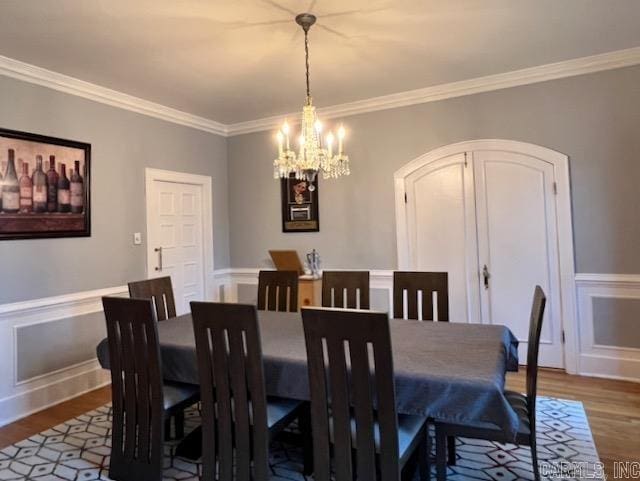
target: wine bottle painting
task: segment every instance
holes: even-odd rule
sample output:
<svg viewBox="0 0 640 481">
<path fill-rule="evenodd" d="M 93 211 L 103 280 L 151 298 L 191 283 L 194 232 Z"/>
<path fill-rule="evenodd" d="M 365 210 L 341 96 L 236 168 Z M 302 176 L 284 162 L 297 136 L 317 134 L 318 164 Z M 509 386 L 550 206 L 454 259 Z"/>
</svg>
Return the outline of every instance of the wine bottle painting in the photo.
<svg viewBox="0 0 640 481">
<path fill-rule="evenodd" d="M 0 129 L 0 240 L 52 237 L 90 236 L 90 144 L 4 129 Z"/>
</svg>

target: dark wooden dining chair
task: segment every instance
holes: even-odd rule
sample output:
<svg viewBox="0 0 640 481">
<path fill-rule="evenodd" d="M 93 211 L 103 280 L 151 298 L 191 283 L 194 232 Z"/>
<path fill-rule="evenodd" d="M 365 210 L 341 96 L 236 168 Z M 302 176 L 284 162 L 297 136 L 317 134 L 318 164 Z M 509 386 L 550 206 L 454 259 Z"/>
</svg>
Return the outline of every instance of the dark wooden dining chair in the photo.
<svg viewBox="0 0 640 481">
<path fill-rule="evenodd" d="M 418 456 L 421 480 L 428 480 L 428 439 L 426 429 L 426 418 L 419 416 L 397 415 L 389 322 L 386 313 L 367 311 L 324 308 L 302 308 L 302 315 L 306 344 L 309 376 L 315 481 L 337 481 L 368 480 L 399 481 L 402 470 L 415 452 Z M 333 456 L 335 478 L 331 478 L 331 460 Z"/>
<path fill-rule="evenodd" d="M 198 401 L 199 393 L 197 386 L 185 384 L 169 384 L 163 383 L 156 317 L 151 300 L 103 297 L 103 304 L 106 321 L 110 363 L 113 418 L 112 425 L 112 442 L 109 472 L 109 478 L 119 481 L 160 481 L 162 477 L 164 429 L 166 419 Z"/>
<path fill-rule="evenodd" d="M 173 291 L 171 277 L 167 276 L 165 277 L 155 278 L 128 283 L 129 294 L 131 298 L 146 299 L 152 299 L 157 321 L 161 321 L 176 317 L 176 311 Z M 176 412 L 175 416 L 166 420 L 165 431 L 166 439 L 170 439 L 171 427 L 171 420 L 173 419 L 175 435 L 178 438 L 183 436 L 184 430 L 184 412 Z"/>
<path fill-rule="evenodd" d="M 258 300 L 257 305 L 259 310 L 294 312 L 298 311 L 298 272 L 294 271 L 260 271 L 258 285 Z"/>
<path fill-rule="evenodd" d="M 448 274 L 444 272 L 414 272 L 396 271 L 393 275 L 393 317 L 397 319 L 404 319 L 404 292 L 407 292 L 407 319 L 430 321 L 449 322 L 448 283 Z M 437 293 L 437 319 L 434 318 L 433 292 Z M 419 292 L 422 297 L 422 304 L 419 306 Z"/>
<path fill-rule="evenodd" d="M 157 318 L 160 321 L 176 317 L 176 311 L 173 291 L 171 277 L 163 277 L 131 282 L 128 283 L 129 294 L 131 298 L 145 299 L 149 299 L 153 300 Z"/>
<path fill-rule="evenodd" d="M 526 394 L 507 391 L 505 395 L 519 419 L 519 428 L 514 444 L 527 446 L 531 448 L 533 470 L 536 481 L 540 480 L 536 441 L 536 412 L 538 359 L 541 331 L 546 301 L 546 297 L 540 286 L 535 286 L 530 319 L 528 342 L 526 377 Z M 448 423 L 436 422 L 436 453 L 437 475 L 438 481 L 446 480 L 447 448 L 447 440 L 455 442 L 455 436 L 493 441 L 503 443 L 513 443 L 514 439 L 509 439 L 498 426 L 468 426 Z M 449 456 L 455 456 L 455 449 L 449 449 Z M 449 460 L 449 464 L 455 464 L 455 458 Z"/>
<path fill-rule="evenodd" d="M 256 307 L 252 305 L 199 302 L 191 302 L 198 366 L 202 397 L 202 408 L 203 480 L 267 481 L 269 477 L 269 441 L 298 417 L 308 425 L 308 410 L 303 402 L 289 399 L 266 397 L 262 354 Z"/>
<path fill-rule="evenodd" d="M 370 309 L 369 290 L 369 271 L 323 271 L 322 276 L 322 307 L 328 307 Z"/>
</svg>

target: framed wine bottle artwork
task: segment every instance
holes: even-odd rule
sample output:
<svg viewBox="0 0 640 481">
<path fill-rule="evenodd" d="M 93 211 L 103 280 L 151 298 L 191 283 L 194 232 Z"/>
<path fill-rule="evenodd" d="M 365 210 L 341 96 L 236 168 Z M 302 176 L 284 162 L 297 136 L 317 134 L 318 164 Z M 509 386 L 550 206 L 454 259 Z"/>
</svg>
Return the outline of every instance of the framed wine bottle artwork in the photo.
<svg viewBox="0 0 640 481">
<path fill-rule="evenodd" d="M 90 212 L 90 181 L 91 145 L 87 143 L 4 129 L 0 129 L 0 240 L 40 238 L 90 236 L 91 231 Z"/>
</svg>

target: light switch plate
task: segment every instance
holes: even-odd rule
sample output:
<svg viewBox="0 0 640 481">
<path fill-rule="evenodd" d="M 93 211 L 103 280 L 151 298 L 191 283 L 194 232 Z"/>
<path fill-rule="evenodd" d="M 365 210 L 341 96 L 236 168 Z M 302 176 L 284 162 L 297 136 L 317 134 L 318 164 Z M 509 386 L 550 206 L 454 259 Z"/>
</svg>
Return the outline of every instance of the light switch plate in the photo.
<svg viewBox="0 0 640 481">
<path fill-rule="evenodd" d="M 136 232 L 135 234 L 134 232 L 133 239 L 134 245 L 141 245 L 142 243 L 141 233 L 140 232 Z"/>
</svg>

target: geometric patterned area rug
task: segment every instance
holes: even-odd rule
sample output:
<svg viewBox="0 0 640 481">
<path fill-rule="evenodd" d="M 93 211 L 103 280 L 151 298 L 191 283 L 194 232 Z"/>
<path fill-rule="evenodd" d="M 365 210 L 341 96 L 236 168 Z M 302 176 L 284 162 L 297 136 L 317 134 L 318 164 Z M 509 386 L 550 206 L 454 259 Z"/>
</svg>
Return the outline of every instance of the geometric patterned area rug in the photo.
<svg viewBox="0 0 640 481">
<path fill-rule="evenodd" d="M 110 449 L 111 409 L 106 405 L 10 446 L 0 450 L 0 480 L 69 480 L 74 481 L 107 480 Z M 537 428 L 538 449 L 542 477 L 550 479 L 604 479 L 586 415 L 581 402 L 538 397 Z M 457 442 L 457 464 L 449 468 L 447 479 L 451 481 L 474 480 L 533 480 L 530 450 L 526 447 L 460 438 Z M 298 481 L 311 480 L 302 475 L 302 453 L 299 447 L 275 441 L 271 447 L 272 481 Z M 176 441 L 165 444 L 164 479 L 171 481 L 184 480 L 197 480 L 200 467 L 198 463 L 173 456 Z M 199 424 L 199 412 L 195 407 L 187 410 L 185 423 L 187 432 Z"/>
</svg>

